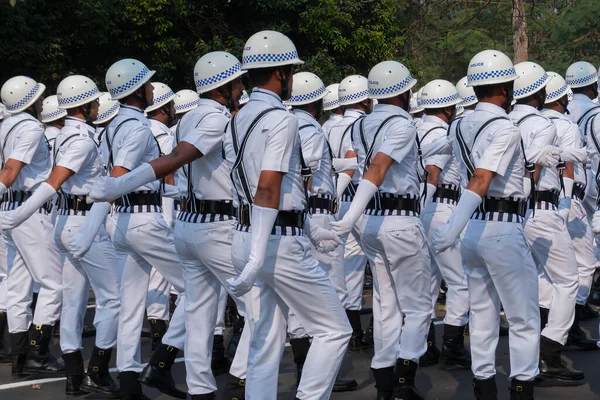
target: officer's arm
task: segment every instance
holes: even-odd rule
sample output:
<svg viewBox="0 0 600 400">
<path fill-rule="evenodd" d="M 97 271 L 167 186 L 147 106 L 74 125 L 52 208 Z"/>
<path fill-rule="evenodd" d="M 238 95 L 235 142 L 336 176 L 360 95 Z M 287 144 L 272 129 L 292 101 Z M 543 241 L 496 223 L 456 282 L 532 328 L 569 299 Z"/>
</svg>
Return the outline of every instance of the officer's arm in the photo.
<svg viewBox="0 0 600 400">
<path fill-rule="evenodd" d="M 434 165 L 426 165 L 425 169 L 428 173 L 427 179 L 427 183 L 437 187 L 439 179 L 442 169 Z"/>
<path fill-rule="evenodd" d="M 13 159 L 8 159 L 4 167 L 0 172 L 0 182 L 8 188 L 13 184 L 21 170 L 26 164 L 20 161 Z"/>
<path fill-rule="evenodd" d="M 477 194 L 482 198 L 486 195 L 492 180 L 496 173 L 485 169 L 479 168 L 474 171 L 473 176 L 467 185 L 467 189 Z"/>
<path fill-rule="evenodd" d="M 254 204 L 257 206 L 274 209 L 279 209 L 281 185 L 284 174 L 283 172 L 263 170 L 260 175 L 256 192 L 254 199 Z"/>
<path fill-rule="evenodd" d="M 151 161 L 149 164 L 153 169 L 158 179 L 168 176 L 181 167 L 193 161 L 202 157 L 203 155 L 195 146 L 182 140 L 169 154 Z"/>
<path fill-rule="evenodd" d="M 352 150 L 348 150 L 346 153 L 344 158 L 348 159 L 353 158 L 357 158 L 357 154 Z M 349 171 L 348 171 L 343 172 L 351 177 L 353 177 L 355 170 L 351 170 Z"/>
<path fill-rule="evenodd" d="M 49 177 L 45 182 L 52 186 L 57 192 L 59 190 L 63 183 L 69 179 L 69 178 L 75 174 L 75 172 L 67 168 L 60 166 L 56 166 L 51 173 Z"/>
<path fill-rule="evenodd" d="M 363 178 L 368 180 L 379 188 L 388 170 L 394 162 L 394 159 L 382 152 L 378 152 L 371 163 Z"/>
</svg>

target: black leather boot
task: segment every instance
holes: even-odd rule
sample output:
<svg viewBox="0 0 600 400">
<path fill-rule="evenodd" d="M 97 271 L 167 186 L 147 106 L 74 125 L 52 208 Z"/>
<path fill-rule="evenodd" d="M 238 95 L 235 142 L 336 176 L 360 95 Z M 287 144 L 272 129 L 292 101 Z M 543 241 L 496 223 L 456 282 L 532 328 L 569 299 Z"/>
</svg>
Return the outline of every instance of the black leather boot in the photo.
<svg viewBox="0 0 600 400">
<path fill-rule="evenodd" d="M 476 400 L 497 400 L 497 388 L 495 378 L 495 376 L 489 378 L 481 380 L 477 379 L 473 379 L 474 392 Z"/>
<path fill-rule="evenodd" d="M 364 335 L 362 341 L 367 344 L 371 346 L 375 345 L 374 344 L 373 331 L 373 327 L 374 321 L 373 316 L 371 316 L 370 321 L 368 328 L 364 331 Z"/>
<path fill-rule="evenodd" d="M 575 308 L 575 315 L 573 324 L 569 332 L 569 335 L 567 341 L 567 345 L 570 345 L 588 350 L 599 350 L 599 347 L 597 345 L 598 339 L 592 339 L 588 338 L 585 332 L 581 328 L 580 324 L 580 320 L 581 312 L 584 306 L 577 304 Z"/>
<path fill-rule="evenodd" d="M 229 374 L 228 380 L 227 382 L 221 398 L 223 400 L 245 400 L 245 383 L 246 383 L 245 379 L 241 379 Z"/>
<path fill-rule="evenodd" d="M 534 385 L 533 381 L 520 381 L 513 378 L 511 382 L 510 395 L 510 400 L 534 400 Z"/>
<path fill-rule="evenodd" d="M 443 345 L 441 355 L 441 359 L 442 369 L 447 370 L 471 368 L 471 355 L 464 345 L 464 327 L 460 326 L 444 325 Z"/>
<path fill-rule="evenodd" d="M 48 325 L 43 325 L 41 326 L 33 326 L 30 330 L 30 348 L 26 360 L 24 370 L 28 372 L 41 372 L 49 374 L 62 374 L 65 372 L 65 368 L 64 364 L 59 362 L 49 351 L 49 344 L 52 337 L 52 326 Z"/>
<path fill-rule="evenodd" d="M 120 396 L 121 400 L 151 400 L 143 393 L 142 388 L 138 380 L 140 375 L 136 372 L 130 371 L 124 371 L 119 373 Z"/>
<path fill-rule="evenodd" d="M 109 371 L 109 364 L 113 350 L 114 349 L 101 349 L 97 347 L 94 347 L 82 385 L 83 389 L 89 392 L 102 394 L 106 396 L 117 397 L 119 394 L 119 389 L 112 378 Z"/>
<path fill-rule="evenodd" d="M 5 338 L 5 334 L 7 330 L 7 316 L 6 312 L 0 312 L 0 364 L 7 364 L 12 363 L 12 358 L 10 354 L 10 349 L 8 344 Z"/>
<path fill-rule="evenodd" d="M 79 396 L 87 393 L 86 391 L 82 390 L 81 385 L 84 375 L 84 369 L 81 351 L 74 351 L 76 352 L 62 354 L 65 365 L 66 385 L 66 396 Z"/>
<path fill-rule="evenodd" d="M 228 296 L 227 300 L 225 313 L 224 320 L 225 327 L 233 327 L 236 321 L 239 316 L 238 314 L 237 307 L 231 296 Z"/>
<path fill-rule="evenodd" d="M 243 317 L 239 316 L 234 324 L 233 329 L 232 335 L 229 343 L 225 352 L 226 357 L 230 360 L 233 360 L 234 357 L 244 328 L 245 320 Z"/>
<path fill-rule="evenodd" d="M 549 313 L 549 309 L 541 307 L 538 309 L 540 310 L 541 330 L 545 329 L 546 326 L 548 322 Z"/>
<path fill-rule="evenodd" d="M 394 373 L 394 367 L 387 367 L 389 368 L 376 369 L 372 369 L 373 375 L 375 382 L 375 386 L 377 390 L 377 395 L 376 400 L 393 400 L 393 395 L 396 379 Z"/>
<path fill-rule="evenodd" d="M 172 316 L 177 306 L 178 295 L 176 294 L 171 293 L 169 296 L 169 317 L 172 318 Z"/>
<path fill-rule="evenodd" d="M 596 269 L 594 280 L 591 287 L 587 302 L 594 306 L 596 306 L 600 307 L 600 275 L 597 274 L 598 269 Z"/>
<path fill-rule="evenodd" d="M 213 340 L 213 344 L 211 366 L 212 371 L 214 376 L 219 376 L 228 371 L 231 365 L 230 361 L 225 357 L 225 353 L 224 340 L 223 335 L 215 335 Z"/>
<path fill-rule="evenodd" d="M 347 316 L 353 331 L 351 338 L 349 342 L 349 346 L 348 350 L 351 352 L 359 352 L 373 347 L 373 344 L 363 341 L 364 333 L 361 324 L 360 315 L 360 311 L 356 310 L 346 310 Z"/>
<path fill-rule="evenodd" d="M 149 319 L 150 327 L 150 333 L 152 341 L 152 346 L 151 348 L 154 352 L 158 347 L 160 345 L 161 341 L 167 330 L 167 321 L 156 319 Z"/>
<path fill-rule="evenodd" d="M 563 361 L 561 357 L 561 353 L 564 347 L 561 344 L 541 335 L 539 370 L 539 374 L 534 382 L 536 386 L 546 387 L 561 386 L 575 386 L 584 384 L 584 373 L 573 369 L 567 366 Z"/>
<path fill-rule="evenodd" d="M 24 373 L 24 368 L 26 360 L 26 356 L 29 348 L 28 332 L 9 333 L 11 348 L 12 364 L 11 375 L 16 378 L 28 375 Z"/>
<path fill-rule="evenodd" d="M 141 373 L 139 380 L 144 385 L 155 388 L 163 393 L 176 398 L 187 399 L 187 393 L 176 388 L 175 383 L 171 374 L 171 368 L 178 353 L 178 349 L 161 343 L 152 356 L 151 360 Z"/>
<path fill-rule="evenodd" d="M 600 314 L 600 312 L 596 308 L 591 306 L 587 301 L 586 303 L 582 309 L 580 317 L 582 321 L 592 319 L 598 318 Z"/>
<path fill-rule="evenodd" d="M 397 359 L 395 370 L 394 372 L 397 379 L 394 391 L 394 400 L 424 400 L 424 398 L 418 391 L 415 386 L 415 378 L 418 365 L 412 361 L 404 359 Z"/>
<path fill-rule="evenodd" d="M 216 392 L 213 392 L 213 393 L 197 395 L 191 395 L 191 399 L 194 400 L 212 400 L 216 399 Z"/>
<path fill-rule="evenodd" d="M 441 353 L 436 344 L 435 327 L 432 320 L 429 330 L 427 338 L 427 350 L 425 354 L 420 357 L 419 364 L 422 367 L 427 367 L 432 366 L 439 363 L 440 355 Z"/>
</svg>

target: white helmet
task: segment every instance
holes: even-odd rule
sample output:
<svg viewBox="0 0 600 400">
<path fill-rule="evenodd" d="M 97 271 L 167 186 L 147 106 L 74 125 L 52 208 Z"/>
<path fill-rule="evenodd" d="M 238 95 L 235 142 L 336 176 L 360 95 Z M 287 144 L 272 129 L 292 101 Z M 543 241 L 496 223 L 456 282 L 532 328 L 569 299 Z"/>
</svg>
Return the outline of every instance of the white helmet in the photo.
<svg viewBox="0 0 600 400">
<path fill-rule="evenodd" d="M 369 73 L 368 77 L 369 97 L 373 99 L 384 99 L 393 97 L 406 92 L 412 88 L 418 82 L 411 75 L 408 69 L 402 64 L 396 61 L 384 61 L 373 67 Z"/>
<path fill-rule="evenodd" d="M 420 104 L 424 109 L 430 109 L 443 108 L 458 105 L 461 101 L 458 92 L 455 87 L 451 82 L 444 80 L 438 79 L 430 82 L 425 85 L 421 93 Z"/>
<path fill-rule="evenodd" d="M 325 111 L 332 110 L 340 106 L 339 102 L 338 93 L 339 85 L 338 83 L 327 86 L 326 90 L 330 92 L 323 98 L 323 110 Z"/>
<path fill-rule="evenodd" d="M 248 94 L 246 90 L 243 90 L 239 101 L 239 105 L 243 105 L 249 102 L 250 99 Z"/>
<path fill-rule="evenodd" d="M 243 61 L 242 69 L 246 70 L 251 69 L 274 67 L 288 65 L 299 65 L 305 63 L 299 59 L 296 47 L 288 37 L 280 32 L 265 30 L 252 35 L 245 44 L 243 52 L 242 63 Z"/>
<path fill-rule="evenodd" d="M 106 85 L 110 93 L 113 100 L 118 100 L 128 96 L 144 85 L 156 72 L 148 69 L 141 61 L 133 59 L 124 59 L 114 63 L 108 70 L 105 77 Z"/>
<path fill-rule="evenodd" d="M 519 78 L 514 84 L 514 91 L 513 95 L 514 99 L 521 99 L 532 95 L 545 88 L 548 83 L 550 82 L 551 78 L 541 66 L 533 62 L 526 61 L 515 65 L 515 70 Z"/>
<path fill-rule="evenodd" d="M 369 98 L 368 81 L 364 76 L 358 75 L 352 75 L 343 79 L 338 87 L 339 105 L 344 106 L 358 103 Z"/>
<path fill-rule="evenodd" d="M 595 67 L 591 63 L 584 61 L 580 61 L 574 63 L 569 66 L 566 72 L 565 79 L 567 84 L 572 88 L 578 88 L 588 86 L 597 82 L 598 82 L 598 73 Z"/>
<path fill-rule="evenodd" d="M 546 85 L 546 97 L 545 104 L 551 103 L 558 100 L 566 95 L 569 88 L 564 78 L 555 72 L 546 72 L 551 78 L 550 82 Z"/>
<path fill-rule="evenodd" d="M 187 112 L 198 107 L 199 103 L 199 95 L 195 91 L 186 89 L 176 92 L 174 100 L 175 114 L 179 114 Z"/>
<path fill-rule="evenodd" d="M 414 114 L 425 111 L 423 107 L 419 105 L 417 93 L 413 93 L 411 96 L 410 103 L 409 112 L 410 114 Z"/>
<path fill-rule="evenodd" d="M 101 94 L 98 88 L 92 79 L 81 75 L 71 75 L 60 82 L 57 88 L 57 93 L 59 108 L 64 109 L 74 108 L 91 102 L 97 99 Z"/>
<path fill-rule="evenodd" d="M 470 87 L 497 84 L 515 81 L 518 77 L 516 73 L 512 62 L 508 56 L 501 52 L 496 50 L 484 50 L 473 57 L 470 62 L 467 72 L 468 86 Z"/>
<path fill-rule="evenodd" d="M 53 95 L 45 98 L 42 104 L 41 119 L 41 123 L 49 123 L 65 117 L 67 116 L 67 110 L 59 108 L 59 101 L 57 95 Z"/>
<path fill-rule="evenodd" d="M 221 51 L 215 51 L 207 54 L 201 57 L 196 63 L 194 69 L 194 80 L 197 92 L 201 94 L 217 88 L 237 78 L 246 73 L 246 71 L 242 71 L 242 65 L 236 57 L 229 53 Z"/>
<path fill-rule="evenodd" d="M 456 85 L 456 89 L 461 97 L 461 103 L 459 103 L 461 107 L 467 107 L 476 104 L 478 100 L 472 87 L 467 86 L 467 76 L 461 78 Z"/>
<path fill-rule="evenodd" d="M 310 72 L 300 72 L 293 75 L 293 81 L 292 94 L 289 100 L 285 101 L 285 105 L 304 105 L 323 99 L 328 93 L 322 80 L 316 75 Z"/>
<path fill-rule="evenodd" d="M 568 101 L 572 101 L 574 97 L 574 94 L 571 88 L 569 86 L 567 90 Z"/>
<path fill-rule="evenodd" d="M 145 109 L 146 113 L 156 110 L 164 106 L 169 104 L 175 98 L 175 94 L 170 87 L 163 83 L 157 82 L 152 82 L 151 84 L 153 88 L 153 103 Z"/>
<path fill-rule="evenodd" d="M 96 120 L 92 123 L 98 125 L 109 121 L 113 118 L 118 114 L 120 108 L 120 104 L 117 100 L 113 100 L 108 92 L 103 92 L 99 98 L 99 103 L 98 114 Z"/>
<path fill-rule="evenodd" d="M 0 93 L 1 99 L 4 104 L 6 112 L 10 114 L 20 112 L 33 105 L 46 89 L 45 85 L 37 82 L 31 78 L 24 76 L 16 76 L 5 82 Z"/>
</svg>

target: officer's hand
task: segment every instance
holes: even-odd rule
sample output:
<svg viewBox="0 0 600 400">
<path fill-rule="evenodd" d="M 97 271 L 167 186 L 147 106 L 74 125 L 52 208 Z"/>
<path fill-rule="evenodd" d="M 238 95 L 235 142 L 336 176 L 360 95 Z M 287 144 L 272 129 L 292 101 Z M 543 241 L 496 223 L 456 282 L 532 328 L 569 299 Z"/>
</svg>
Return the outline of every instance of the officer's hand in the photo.
<svg viewBox="0 0 600 400">
<path fill-rule="evenodd" d="M 451 234 L 450 229 L 450 224 L 444 224 L 435 230 L 432 243 L 433 248 L 436 254 L 446 250 L 453 245 L 457 238 Z"/>
<path fill-rule="evenodd" d="M 310 224 L 310 233 L 309 237 L 314 246 L 319 252 L 326 253 L 330 252 L 336 249 L 339 245 L 343 244 L 342 240 L 333 232 L 325 229 L 315 224 Z"/>
<path fill-rule="evenodd" d="M 109 202 L 114 200 L 119 197 L 120 197 L 119 182 L 117 178 L 105 177 L 99 177 L 92 182 L 89 191 L 86 201 L 89 203 L 96 202 Z"/>
<path fill-rule="evenodd" d="M 596 210 L 593 216 L 592 223 L 592 230 L 594 234 L 600 234 L 600 210 Z"/>
<path fill-rule="evenodd" d="M 555 146 L 545 146 L 541 151 L 540 160 L 540 164 L 546 167 L 555 167 L 560 161 L 560 157 L 562 150 Z"/>
<path fill-rule="evenodd" d="M 226 281 L 232 294 L 238 297 L 242 296 L 249 292 L 252 288 L 256 280 L 259 271 L 259 267 L 255 265 L 252 261 L 249 261 L 244 268 L 241 274 L 236 278 L 231 278 Z"/>
<path fill-rule="evenodd" d="M 21 210 L 21 207 L 17 208 L 17 209 L 3 213 L 1 224 L 1 231 L 4 231 L 12 229 L 22 224 L 28 217 L 26 214 L 18 211 Z"/>
<path fill-rule="evenodd" d="M 341 241 L 338 237 L 337 240 L 325 240 L 320 242 L 320 244 L 316 247 L 317 249 L 320 253 L 328 253 L 332 252 L 337 249 L 340 244 Z"/>
<path fill-rule="evenodd" d="M 571 205 L 571 198 L 564 197 L 560 199 L 560 200 L 558 208 L 558 212 L 561 216 L 566 224 L 566 221 L 567 223 L 569 217 Z"/>
<path fill-rule="evenodd" d="M 343 219 L 339 221 L 334 221 L 330 223 L 331 229 L 338 237 L 339 238 L 343 238 L 348 236 L 348 235 L 351 231 L 353 227 L 353 223 L 352 225 L 351 222 L 346 219 Z"/>
<path fill-rule="evenodd" d="M 84 229 L 82 229 L 74 235 L 70 240 L 68 244 L 68 249 L 71 254 L 77 259 L 82 258 L 89 250 L 93 242 L 96 235 L 95 233 L 93 234 Z"/>
</svg>

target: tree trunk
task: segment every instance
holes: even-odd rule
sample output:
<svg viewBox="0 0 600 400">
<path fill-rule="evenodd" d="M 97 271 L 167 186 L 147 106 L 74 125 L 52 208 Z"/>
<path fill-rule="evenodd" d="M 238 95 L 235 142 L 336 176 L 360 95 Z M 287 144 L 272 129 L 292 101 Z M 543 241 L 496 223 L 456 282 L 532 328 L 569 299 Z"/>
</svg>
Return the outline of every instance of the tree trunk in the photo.
<svg viewBox="0 0 600 400">
<path fill-rule="evenodd" d="M 525 9 L 523 0 L 513 0 L 513 16 L 512 20 L 513 28 L 514 62 L 516 64 L 528 60 L 528 42 L 526 26 L 526 20 Z"/>
</svg>

